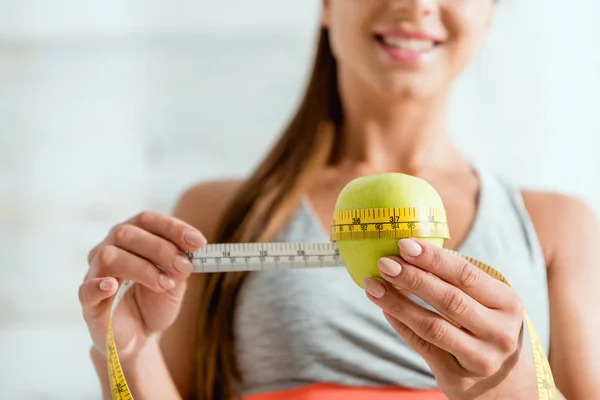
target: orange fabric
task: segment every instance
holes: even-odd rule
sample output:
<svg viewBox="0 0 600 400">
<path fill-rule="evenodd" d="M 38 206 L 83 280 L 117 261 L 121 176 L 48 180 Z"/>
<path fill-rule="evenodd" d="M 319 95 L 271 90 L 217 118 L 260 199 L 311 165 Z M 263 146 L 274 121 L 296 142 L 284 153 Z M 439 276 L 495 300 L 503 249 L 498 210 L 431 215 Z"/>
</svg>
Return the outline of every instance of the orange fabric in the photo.
<svg viewBox="0 0 600 400">
<path fill-rule="evenodd" d="M 437 390 L 413 390 L 401 388 L 365 388 L 347 387 L 328 384 L 316 384 L 293 389 L 245 397 L 241 400 L 413 400 L 447 400 L 447 397 L 441 392 Z"/>
</svg>

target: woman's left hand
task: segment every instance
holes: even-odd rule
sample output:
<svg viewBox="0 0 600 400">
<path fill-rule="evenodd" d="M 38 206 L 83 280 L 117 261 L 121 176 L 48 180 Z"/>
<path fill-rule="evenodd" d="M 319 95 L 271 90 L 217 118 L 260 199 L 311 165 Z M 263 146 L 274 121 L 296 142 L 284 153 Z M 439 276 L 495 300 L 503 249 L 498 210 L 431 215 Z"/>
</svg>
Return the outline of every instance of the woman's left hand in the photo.
<svg viewBox="0 0 600 400">
<path fill-rule="evenodd" d="M 517 293 L 509 286 L 491 277 L 463 258 L 442 249 L 428 242 L 417 239 L 402 239 L 399 243 L 401 257 L 382 258 L 378 263 L 382 278 L 365 279 L 364 285 L 370 299 L 383 310 L 385 317 L 398 334 L 427 362 L 436 378 L 438 387 L 450 399 L 478 399 L 495 398 L 527 399 L 536 398 L 536 380 L 529 354 L 520 357 L 523 332 L 523 305 Z M 436 309 L 439 314 L 425 308 L 412 301 L 407 295 L 417 296 Z"/>
</svg>

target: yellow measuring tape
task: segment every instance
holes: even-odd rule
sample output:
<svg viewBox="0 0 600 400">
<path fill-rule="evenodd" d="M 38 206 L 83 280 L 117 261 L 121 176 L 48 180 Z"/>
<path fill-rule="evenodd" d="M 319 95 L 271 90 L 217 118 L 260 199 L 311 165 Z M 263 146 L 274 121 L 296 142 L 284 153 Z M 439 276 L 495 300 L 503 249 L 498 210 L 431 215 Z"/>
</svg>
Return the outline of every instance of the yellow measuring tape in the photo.
<svg viewBox="0 0 600 400">
<path fill-rule="evenodd" d="M 387 238 L 396 239 L 413 237 L 449 239 L 449 230 L 444 209 L 425 207 L 406 207 L 404 208 L 380 208 L 353 210 L 341 210 L 335 211 L 331 229 L 330 237 L 333 242 L 345 240 L 376 239 L 382 239 Z"/>
<path fill-rule="evenodd" d="M 449 239 L 449 233 L 444 209 L 407 207 L 405 208 L 384 208 L 336 211 L 331 228 L 331 243 L 275 243 L 211 244 L 188 255 L 194 265 L 194 273 L 228 272 L 233 271 L 257 271 L 273 269 L 313 268 L 343 267 L 335 242 L 345 240 L 376 239 L 385 238 L 396 239 L 412 237 L 419 238 L 436 238 Z M 120 363 L 113 335 L 112 317 L 121 299 L 134 282 L 125 280 L 115 296 L 108 322 L 106 350 L 106 356 L 110 387 L 113 400 L 127 400 L 133 398 Z M 531 346 L 537 383 L 538 400 L 558 400 L 558 394 L 545 351 L 528 315 L 524 311 L 524 319 Z M 490 276 L 510 286 L 508 280 L 499 272 L 485 263 L 452 250 L 443 249 L 467 260 Z"/>
</svg>

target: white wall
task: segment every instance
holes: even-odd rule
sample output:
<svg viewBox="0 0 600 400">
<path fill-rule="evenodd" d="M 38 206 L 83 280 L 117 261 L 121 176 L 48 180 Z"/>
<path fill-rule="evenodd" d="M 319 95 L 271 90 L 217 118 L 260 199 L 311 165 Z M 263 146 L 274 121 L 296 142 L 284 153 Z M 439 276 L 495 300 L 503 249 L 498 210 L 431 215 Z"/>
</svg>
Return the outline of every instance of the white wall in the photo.
<svg viewBox="0 0 600 400">
<path fill-rule="evenodd" d="M 144 208 L 168 212 L 176 196 L 190 183 L 223 175 L 242 175 L 262 154 L 292 110 L 304 79 L 312 45 L 318 1 L 232 0 L 219 2 L 204 0 L 167 2 L 163 0 L 84 2 L 80 1 L 2 0 L 0 4 L 0 257 L 3 278 L 0 282 L 0 341 L 5 365 L 13 368 L 0 374 L 0 397 L 27 399 L 62 399 L 65 381 L 58 364 L 75 377 L 69 384 L 72 399 L 96 398 L 97 380 L 87 359 L 88 338 L 79 313 L 77 290 L 86 268 L 85 253 L 113 224 Z M 600 51 L 593 39 L 600 37 L 600 28 L 592 18 L 600 13 L 600 5 L 592 0 L 579 1 L 577 7 L 537 0 L 525 2 L 503 1 L 487 47 L 458 85 L 451 121 L 456 139 L 472 157 L 484 160 L 524 185 L 569 192 L 584 197 L 600 212 L 600 157 L 600 114 L 597 109 L 600 90 Z"/>
</svg>

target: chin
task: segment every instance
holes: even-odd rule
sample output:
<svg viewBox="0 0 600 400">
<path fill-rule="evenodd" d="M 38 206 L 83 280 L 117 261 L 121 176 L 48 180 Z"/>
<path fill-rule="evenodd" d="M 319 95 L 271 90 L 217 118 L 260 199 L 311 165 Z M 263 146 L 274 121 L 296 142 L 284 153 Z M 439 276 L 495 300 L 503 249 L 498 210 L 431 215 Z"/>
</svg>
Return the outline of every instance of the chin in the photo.
<svg viewBox="0 0 600 400">
<path fill-rule="evenodd" d="M 386 99 L 390 101 L 405 100 L 413 99 L 416 100 L 421 100 L 435 97 L 443 93 L 444 89 L 443 85 L 439 84 L 436 84 L 435 80 L 424 76 L 416 76 L 408 78 L 385 80 L 377 84 L 379 93 Z"/>
</svg>

